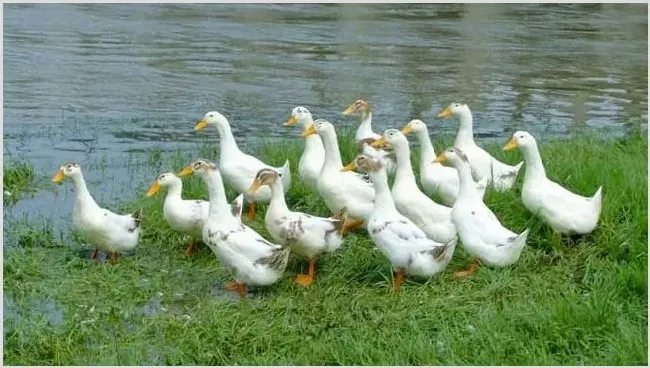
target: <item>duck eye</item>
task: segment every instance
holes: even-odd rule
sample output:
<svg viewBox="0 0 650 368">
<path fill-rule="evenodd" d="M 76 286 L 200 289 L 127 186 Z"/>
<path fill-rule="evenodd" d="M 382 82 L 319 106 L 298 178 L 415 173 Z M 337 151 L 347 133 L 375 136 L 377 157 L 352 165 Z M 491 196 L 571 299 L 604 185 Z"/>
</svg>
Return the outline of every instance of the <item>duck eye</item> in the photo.
<svg viewBox="0 0 650 368">
<path fill-rule="evenodd" d="M 525 137 L 522 135 L 520 135 L 520 138 L 523 139 Z"/>
</svg>

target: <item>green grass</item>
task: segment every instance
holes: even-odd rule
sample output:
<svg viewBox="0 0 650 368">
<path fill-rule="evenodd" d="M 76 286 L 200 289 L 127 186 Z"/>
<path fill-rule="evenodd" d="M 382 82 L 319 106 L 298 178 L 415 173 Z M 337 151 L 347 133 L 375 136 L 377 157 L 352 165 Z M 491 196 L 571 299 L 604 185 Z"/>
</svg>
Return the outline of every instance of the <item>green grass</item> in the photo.
<svg viewBox="0 0 650 368">
<path fill-rule="evenodd" d="M 5 204 L 12 204 L 16 202 L 27 193 L 31 193 L 35 190 L 32 186 L 36 176 L 34 168 L 30 163 L 23 161 L 12 161 L 10 162 L 6 162 L 3 168 L 3 200 Z"/>
<path fill-rule="evenodd" d="M 465 280 L 453 280 L 453 271 L 467 265 L 467 255 L 459 248 L 445 273 L 429 281 L 408 281 L 400 294 L 391 293 L 391 267 L 362 231 L 350 235 L 340 251 L 319 260 L 316 283 L 307 290 L 293 284 L 294 275 L 307 267 L 303 260 L 292 257 L 284 278 L 274 286 L 256 290 L 244 301 L 220 288 L 231 277 L 204 245 L 190 259 L 183 254 L 185 239 L 171 231 L 162 218 L 162 198 L 141 198 L 121 206 L 124 211 L 143 206 L 146 216 L 140 245 L 133 254 L 122 257 L 117 265 L 95 264 L 86 259 L 88 249 L 79 242 L 57 237 L 41 225 L 16 224 L 19 241 L 5 248 L 4 261 L 4 363 L 12 365 L 135 365 L 139 364 L 196 365 L 435 365 L 647 365 L 647 139 L 637 136 L 621 140 L 576 137 L 565 141 L 543 142 L 541 148 L 548 175 L 572 190 L 590 196 L 601 183 L 604 187 L 604 204 L 600 225 L 594 233 L 577 241 L 565 238 L 563 247 L 550 247 L 551 231 L 526 211 L 519 198 L 520 177 L 516 189 L 508 193 L 488 193 L 485 200 L 506 226 L 517 232 L 532 228 L 527 247 L 516 265 L 503 269 L 480 268 L 477 274 Z M 296 139 L 262 147 L 259 154 L 270 163 L 280 165 L 289 156 L 295 178 L 287 200 L 293 209 L 324 215 L 328 213 L 321 200 L 295 180 L 302 144 Z M 184 190 L 186 197 L 205 198 L 205 190 L 197 178 L 188 179 Z M 488 149 L 499 158 L 514 164 L 522 158 L 518 152 L 504 154 L 497 145 Z M 193 158 L 179 151 L 169 159 L 174 170 L 182 168 Z M 356 147 L 349 140 L 341 139 L 344 160 L 351 160 Z M 252 226 L 264 235 L 262 211 Z M 213 147 L 200 152 L 204 157 L 217 157 Z"/>
</svg>

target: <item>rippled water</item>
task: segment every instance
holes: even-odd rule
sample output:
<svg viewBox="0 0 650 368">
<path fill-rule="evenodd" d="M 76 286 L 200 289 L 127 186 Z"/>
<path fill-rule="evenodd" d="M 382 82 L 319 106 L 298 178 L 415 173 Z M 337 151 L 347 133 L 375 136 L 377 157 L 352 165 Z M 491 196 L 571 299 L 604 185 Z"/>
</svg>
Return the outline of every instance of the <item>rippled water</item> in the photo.
<svg viewBox="0 0 650 368">
<path fill-rule="evenodd" d="M 467 102 L 474 112 L 478 136 L 503 139 L 520 127 L 540 136 L 561 136 L 574 129 L 599 130 L 606 134 L 622 134 L 633 124 L 647 124 L 647 5 L 592 4 L 570 5 L 539 4 L 509 5 L 451 4 L 315 5 L 157 4 L 139 5 L 117 4 L 23 5 L 4 5 L 4 159 L 22 158 L 33 162 L 41 173 L 51 174 L 65 160 L 86 164 L 90 189 L 103 203 L 134 196 L 135 190 L 153 179 L 154 170 L 142 171 L 124 168 L 127 161 L 154 148 L 164 151 L 196 149 L 197 143 L 215 139 L 209 134 L 195 134 L 192 126 L 207 110 L 218 109 L 230 119 L 239 142 L 258 137 L 291 137 L 298 132 L 279 126 L 295 105 L 306 105 L 316 117 L 324 117 L 338 125 L 353 126 L 358 120 L 342 117 L 341 112 L 352 101 L 363 97 L 373 103 L 375 131 L 418 117 L 430 124 L 436 134 L 454 134 L 456 124 L 434 118 L 439 110 L 452 101 Z M 58 188 L 59 197 L 45 190 L 34 199 L 21 201 L 11 210 L 13 215 L 40 213 L 68 218 L 72 204 L 71 187 Z"/>
</svg>

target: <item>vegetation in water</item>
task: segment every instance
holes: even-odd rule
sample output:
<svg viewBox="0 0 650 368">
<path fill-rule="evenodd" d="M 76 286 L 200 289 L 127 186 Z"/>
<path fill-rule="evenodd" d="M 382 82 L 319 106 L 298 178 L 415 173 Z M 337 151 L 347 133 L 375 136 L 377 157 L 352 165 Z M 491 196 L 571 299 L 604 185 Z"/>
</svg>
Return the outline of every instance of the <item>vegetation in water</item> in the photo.
<svg viewBox="0 0 650 368">
<path fill-rule="evenodd" d="M 9 162 L 5 162 L 3 169 L 3 200 L 5 205 L 14 203 L 27 193 L 31 193 L 36 189 L 32 187 L 36 175 L 34 168 L 29 162 L 21 161 L 11 161 Z"/>
<path fill-rule="evenodd" d="M 453 271 L 465 266 L 469 260 L 460 246 L 445 273 L 431 280 L 409 280 L 400 294 L 391 292 L 391 267 L 362 230 L 349 235 L 340 251 L 319 259 L 315 283 L 308 289 L 292 283 L 296 273 L 304 271 L 307 262 L 292 255 L 285 277 L 274 286 L 254 290 L 244 301 L 221 287 L 231 276 L 204 245 L 188 258 L 183 252 L 186 239 L 172 231 L 162 218 L 162 196 L 136 199 L 121 206 L 122 211 L 143 207 L 146 213 L 140 244 L 132 254 L 123 256 L 116 265 L 88 261 L 89 248 L 81 242 L 53 236 L 51 229 L 17 222 L 12 230 L 22 235 L 4 247 L 4 363 L 12 365 L 130 365 L 146 364 L 187 365 L 556 365 L 647 365 L 647 188 L 647 139 L 640 136 L 617 141 L 580 136 L 566 141 L 539 142 L 548 176 L 575 192 L 591 196 L 603 184 L 604 202 L 600 225 L 594 233 L 578 239 L 565 238 L 562 247 L 551 246 L 552 232 L 524 208 L 520 200 L 521 174 L 514 191 L 503 193 L 487 192 L 486 202 L 507 227 L 518 233 L 530 226 L 528 245 L 517 264 L 500 270 L 481 267 L 475 276 L 460 280 L 453 279 Z M 297 139 L 263 146 L 257 151 L 266 162 L 280 166 L 288 156 L 294 177 L 287 199 L 292 209 L 320 215 L 328 214 L 320 198 L 297 181 L 297 165 L 303 143 Z M 193 176 L 184 182 L 185 198 L 206 198 L 205 186 Z M 514 164 L 523 158 L 517 151 L 503 153 L 496 144 L 487 149 L 501 160 Z M 194 158 L 180 151 L 170 156 L 170 169 L 179 170 Z M 340 138 L 344 161 L 349 162 L 357 148 L 349 138 Z M 262 207 L 252 227 L 265 235 Z M 441 151 L 451 140 L 446 140 L 435 147 Z M 205 152 L 205 157 L 215 157 L 216 152 Z M 417 165 L 417 148 L 412 157 Z M 25 183 L 15 178 L 9 183 Z"/>
</svg>

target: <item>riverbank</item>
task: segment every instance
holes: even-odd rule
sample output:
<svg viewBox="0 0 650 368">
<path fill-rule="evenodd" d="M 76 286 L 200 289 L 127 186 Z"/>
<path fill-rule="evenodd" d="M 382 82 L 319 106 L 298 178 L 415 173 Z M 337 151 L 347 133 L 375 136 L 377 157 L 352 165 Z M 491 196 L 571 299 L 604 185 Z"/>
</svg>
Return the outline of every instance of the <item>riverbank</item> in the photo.
<svg viewBox="0 0 650 368">
<path fill-rule="evenodd" d="M 529 243 L 517 265 L 504 269 L 481 268 L 471 279 L 455 280 L 452 272 L 467 265 L 467 255 L 459 248 L 445 273 L 427 282 L 408 281 L 400 294 L 391 293 L 391 267 L 362 231 L 350 235 L 341 250 L 318 261 L 316 283 L 306 290 L 292 283 L 295 274 L 304 270 L 307 263 L 293 255 L 283 280 L 271 287 L 255 290 L 243 301 L 221 287 L 231 277 L 204 245 L 188 258 L 183 252 L 186 239 L 173 232 L 162 218 L 162 196 L 141 198 L 119 205 L 124 212 L 142 207 L 146 213 L 140 244 L 133 254 L 122 257 L 116 265 L 88 261 L 89 248 L 73 236 L 62 236 L 46 226 L 28 221 L 12 224 L 12 241 L 4 246 L 4 363 L 11 365 L 234 365 L 438 365 L 647 365 L 647 139 L 641 135 L 617 141 L 587 137 L 540 144 L 548 175 L 575 192 L 590 196 L 603 184 L 604 202 L 600 225 L 594 233 L 579 240 L 566 239 L 562 247 L 550 247 L 551 231 L 526 211 L 519 197 L 520 177 L 514 192 L 486 194 L 486 202 L 508 228 L 518 232 L 530 226 Z M 328 212 L 319 197 L 298 183 L 296 175 L 302 143 L 297 138 L 259 149 L 262 159 L 278 166 L 289 156 L 294 179 L 287 198 L 290 208 L 323 216 Z M 185 198 L 207 198 L 198 177 L 188 179 L 184 188 Z M 520 162 L 520 152 L 504 153 L 494 144 L 488 150 L 508 163 Z M 170 159 L 170 166 L 177 171 L 193 159 L 181 151 Z M 355 148 L 350 138 L 341 140 L 344 160 L 351 160 Z M 251 226 L 267 238 L 262 212 Z M 25 187 L 28 170 L 20 169 L 15 188 Z M 214 149 L 204 156 L 217 157 Z"/>
</svg>

